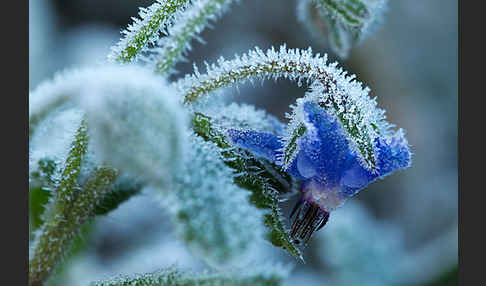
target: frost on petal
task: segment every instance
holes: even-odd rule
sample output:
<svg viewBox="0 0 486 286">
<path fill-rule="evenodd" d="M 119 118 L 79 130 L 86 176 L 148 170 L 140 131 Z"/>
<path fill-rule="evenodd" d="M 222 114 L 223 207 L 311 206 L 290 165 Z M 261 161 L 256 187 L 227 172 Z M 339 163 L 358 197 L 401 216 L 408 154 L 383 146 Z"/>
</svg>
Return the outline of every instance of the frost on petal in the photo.
<svg viewBox="0 0 486 286">
<path fill-rule="evenodd" d="M 344 172 L 341 178 L 342 191 L 345 196 L 349 197 L 355 194 L 369 184 L 394 172 L 399 170 L 408 168 L 411 164 L 411 152 L 406 139 L 404 136 L 404 131 L 400 129 L 392 136 L 381 137 L 377 138 L 378 158 L 378 168 L 377 172 L 371 172 L 360 165 L 355 155 L 349 154 Z"/>
<path fill-rule="evenodd" d="M 300 161 L 304 160 L 311 163 L 315 171 L 319 176 L 329 182 L 336 182 L 339 177 L 347 155 L 349 150 L 344 131 L 338 120 L 330 115 L 322 108 L 315 103 L 311 102 L 303 102 L 302 107 L 303 124 L 306 126 L 306 134 L 300 139 L 301 151 L 298 156 Z M 302 173 L 301 168 L 298 169 Z"/>
<path fill-rule="evenodd" d="M 227 133 L 233 144 L 237 146 L 245 149 L 251 152 L 256 156 L 260 156 L 271 161 L 272 162 L 276 162 L 279 155 L 282 144 L 277 136 L 269 133 L 259 132 L 251 130 L 241 130 L 229 129 Z"/>
<path fill-rule="evenodd" d="M 182 237 L 192 249 L 210 264 L 217 267 L 245 264 L 244 258 L 246 253 L 251 252 L 255 244 L 263 240 L 264 231 L 263 224 L 263 212 L 250 204 L 248 191 L 236 186 L 233 182 L 234 176 L 233 172 L 223 161 L 214 143 L 206 142 L 200 137 L 192 136 L 191 147 L 186 155 L 184 167 L 177 176 L 174 189 L 170 194 L 169 200 L 162 198 L 162 202 L 168 209 L 173 216 L 176 227 Z"/>
<path fill-rule="evenodd" d="M 377 138 L 378 160 L 378 172 L 380 177 L 385 176 L 397 170 L 402 169 L 408 168 L 411 164 L 411 151 L 410 151 L 407 139 L 405 137 L 403 129 L 399 129 L 394 135 L 381 138 Z"/>
</svg>

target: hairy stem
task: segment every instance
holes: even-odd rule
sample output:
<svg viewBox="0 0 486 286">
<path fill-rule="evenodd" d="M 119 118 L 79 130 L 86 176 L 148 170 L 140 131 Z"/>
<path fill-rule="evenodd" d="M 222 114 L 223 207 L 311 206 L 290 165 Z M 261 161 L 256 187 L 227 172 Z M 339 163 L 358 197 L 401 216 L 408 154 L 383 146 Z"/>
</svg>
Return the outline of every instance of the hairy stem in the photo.
<svg viewBox="0 0 486 286">
<path fill-rule="evenodd" d="M 78 190 L 77 183 L 84 155 L 86 154 L 88 141 L 86 121 L 82 120 L 70 148 L 61 176 L 56 188 L 55 194 L 46 211 L 45 222 L 40 229 L 33 244 L 29 265 L 29 281 L 30 285 L 41 285 L 53 271 L 57 263 L 62 257 L 73 238 L 78 232 L 80 227 L 87 219 L 91 217 L 97 203 L 109 189 L 116 176 L 116 172 L 112 169 L 102 168 L 95 171 L 87 182 L 82 188 Z"/>
<path fill-rule="evenodd" d="M 66 252 L 75 236 L 79 231 L 81 226 L 86 222 L 94 215 L 94 211 L 99 201 L 111 190 L 111 186 L 117 176 L 117 172 L 109 168 L 99 168 L 92 176 L 92 177 L 79 192 L 79 196 L 73 202 L 61 201 L 57 197 L 53 207 L 59 211 L 53 211 L 42 227 L 39 235 L 36 240 L 32 257 L 29 263 L 29 285 L 42 285 L 55 268 L 58 262 Z"/>
<path fill-rule="evenodd" d="M 201 0 L 199 1 L 195 1 L 193 6 L 192 6 L 182 13 L 176 24 L 168 29 L 168 36 L 160 39 L 158 45 L 156 59 L 156 65 L 155 70 L 160 73 L 168 72 L 174 65 L 184 52 L 190 48 L 190 42 L 197 34 L 201 33 L 208 24 L 209 20 L 213 19 L 223 13 L 234 0 Z"/>
<path fill-rule="evenodd" d="M 369 88 L 363 89 L 361 83 L 357 82 L 354 75 L 348 76 L 346 72 L 337 67 L 337 63 L 327 64 L 327 56 L 322 57 L 318 54 L 314 56 L 311 50 L 287 49 L 284 44 L 277 52 L 273 47 L 266 52 L 257 49 L 232 60 L 219 59 L 217 65 L 207 65 L 207 70 L 205 74 L 201 74 L 196 70 L 194 75 L 187 76 L 176 83 L 184 96 L 184 103 L 189 104 L 219 88 L 229 86 L 255 78 L 259 79 L 272 78 L 287 78 L 298 82 L 299 87 L 304 80 L 311 84 L 310 88 L 305 97 L 316 102 L 339 119 L 348 133 L 354 148 L 362 155 L 360 158 L 365 166 L 375 171 L 376 163 L 373 138 L 381 131 L 386 132 L 387 125 L 384 120 L 384 115 L 382 110 L 376 108 L 376 100 L 369 98 Z M 301 128 L 299 121 L 295 120 L 295 113 L 291 122 L 291 130 Z M 285 139 L 288 143 L 295 139 L 290 133 Z M 293 156 L 286 160 L 291 161 Z"/>
<path fill-rule="evenodd" d="M 123 32 L 124 36 L 116 46 L 112 48 L 112 52 L 108 57 L 121 62 L 130 62 L 150 43 L 157 41 L 159 31 L 160 31 L 172 22 L 176 14 L 184 9 L 191 1 L 189 0 L 167 0 L 165 1 L 158 1 L 146 9 L 141 9 L 140 15 L 142 19 L 135 19 L 133 24 L 131 25 Z"/>
</svg>

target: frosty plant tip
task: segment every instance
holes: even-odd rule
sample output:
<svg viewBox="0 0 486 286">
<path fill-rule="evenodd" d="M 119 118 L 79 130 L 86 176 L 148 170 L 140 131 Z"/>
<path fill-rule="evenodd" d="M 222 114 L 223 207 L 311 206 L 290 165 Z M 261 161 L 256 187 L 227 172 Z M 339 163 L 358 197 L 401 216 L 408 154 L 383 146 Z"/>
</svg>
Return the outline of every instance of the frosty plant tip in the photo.
<svg viewBox="0 0 486 286">
<path fill-rule="evenodd" d="M 209 66 L 207 73 L 202 75 L 197 72 L 195 76 L 189 76 L 180 82 L 179 86 L 186 95 L 185 102 L 189 103 L 217 88 L 255 78 L 275 78 L 284 77 L 299 82 L 305 80 L 309 83 L 310 89 L 303 98 L 297 100 L 290 117 L 290 122 L 285 131 L 276 134 L 246 129 L 228 129 L 227 135 L 232 143 L 280 166 L 287 172 L 302 182 L 301 190 L 304 195 L 296 208 L 297 214 L 292 227 L 291 235 L 296 243 L 307 242 L 313 232 L 322 227 L 327 221 L 330 212 L 370 183 L 395 171 L 409 166 L 411 162 L 411 154 L 403 130 L 393 131 L 392 126 L 385 119 L 385 112 L 377 107 L 375 99 L 369 98 L 369 88 L 363 88 L 361 83 L 357 82 L 354 75 L 349 76 L 335 63 L 327 64 L 327 56 L 313 55 L 311 50 L 288 49 L 283 45 L 278 52 L 272 48 L 265 52 L 258 49 L 228 62 L 221 58 L 216 65 Z"/>
</svg>

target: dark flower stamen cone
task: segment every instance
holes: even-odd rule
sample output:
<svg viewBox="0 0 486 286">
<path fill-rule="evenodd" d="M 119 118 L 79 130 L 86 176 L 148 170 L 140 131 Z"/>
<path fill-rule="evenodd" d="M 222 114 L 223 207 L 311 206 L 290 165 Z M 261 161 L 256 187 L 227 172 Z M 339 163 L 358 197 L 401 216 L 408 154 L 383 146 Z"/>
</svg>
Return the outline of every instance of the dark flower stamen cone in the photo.
<svg viewBox="0 0 486 286">
<path fill-rule="evenodd" d="M 303 201 L 299 201 L 296 206 L 296 207 L 292 213 L 292 217 L 294 212 L 297 211 L 295 219 L 292 224 L 290 235 L 294 242 L 294 243 L 299 244 L 303 243 L 305 245 L 309 240 L 313 233 L 317 231 L 323 227 L 327 222 L 329 217 L 329 213 L 320 208 L 317 204 L 311 202 Z"/>
</svg>

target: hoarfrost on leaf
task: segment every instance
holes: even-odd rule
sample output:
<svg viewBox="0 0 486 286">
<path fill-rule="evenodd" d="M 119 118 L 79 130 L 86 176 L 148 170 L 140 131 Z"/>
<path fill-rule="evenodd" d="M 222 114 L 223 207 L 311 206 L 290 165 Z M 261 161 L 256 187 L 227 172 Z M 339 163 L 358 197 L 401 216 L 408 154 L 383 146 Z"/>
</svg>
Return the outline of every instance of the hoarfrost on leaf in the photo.
<svg viewBox="0 0 486 286">
<path fill-rule="evenodd" d="M 328 43 L 333 51 L 342 58 L 346 58 L 353 46 L 358 45 L 365 39 L 375 33 L 380 24 L 383 22 L 383 16 L 386 10 L 388 0 L 299 0 L 297 3 L 297 17 L 311 33 L 313 37 L 319 40 L 323 40 L 327 38 Z"/>
<path fill-rule="evenodd" d="M 284 280 L 289 274 L 289 268 L 279 265 L 269 265 L 259 269 L 253 268 L 249 270 L 245 269 L 232 270 L 227 273 L 211 273 L 207 272 L 200 274 L 193 273 L 189 271 L 179 270 L 174 266 L 156 271 L 152 273 L 140 274 L 129 276 L 125 275 L 116 277 L 106 280 L 94 282 L 92 286 L 109 286 L 126 285 L 149 286 L 164 285 L 168 286 L 185 285 L 190 286 L 194 285 L 217 286 L 223 285 L 244 286 L 276 286 L 281 285 Z"/>
<path fill-rule="evenodd" d="M 151 72 L 139 67 L 107 67 L 93 71 L 85 71 L 92 75 L 90 85 L 80 89 L 78 99 L 80 106 L 85 110 L 88 122 L 97 152 L 102 160 L 117 168 L 161 186 L 170 182 L 179 165 L 181 156 L 185 151 L 185 132 L 188 122 L 185 111 L 181 107 L 175 96 L 175 91 L 162 80 Z"/>
<path fill-rule="evenodd" d="M 177 230 L 190 247 L 211 265 L 218 267 L 244 264 L 245 254 L 251 252 L 257 244 L 262 242 L 263 234 L 263 212 L 250 204 L 248 191 L 237 186 L 233 182 L 234 175 L 232 170 L 224 164 L 216 146 L 212 143 L 206 142 L 200 137 L 192 135 L 190 151 L 186 155 L 184 165 L 180 172 L 176 175 L 174 190 L 168 196 L 164 195 L 161 199 L 163 205 L 167 207 L 174 219 Z"/>
</svg>

